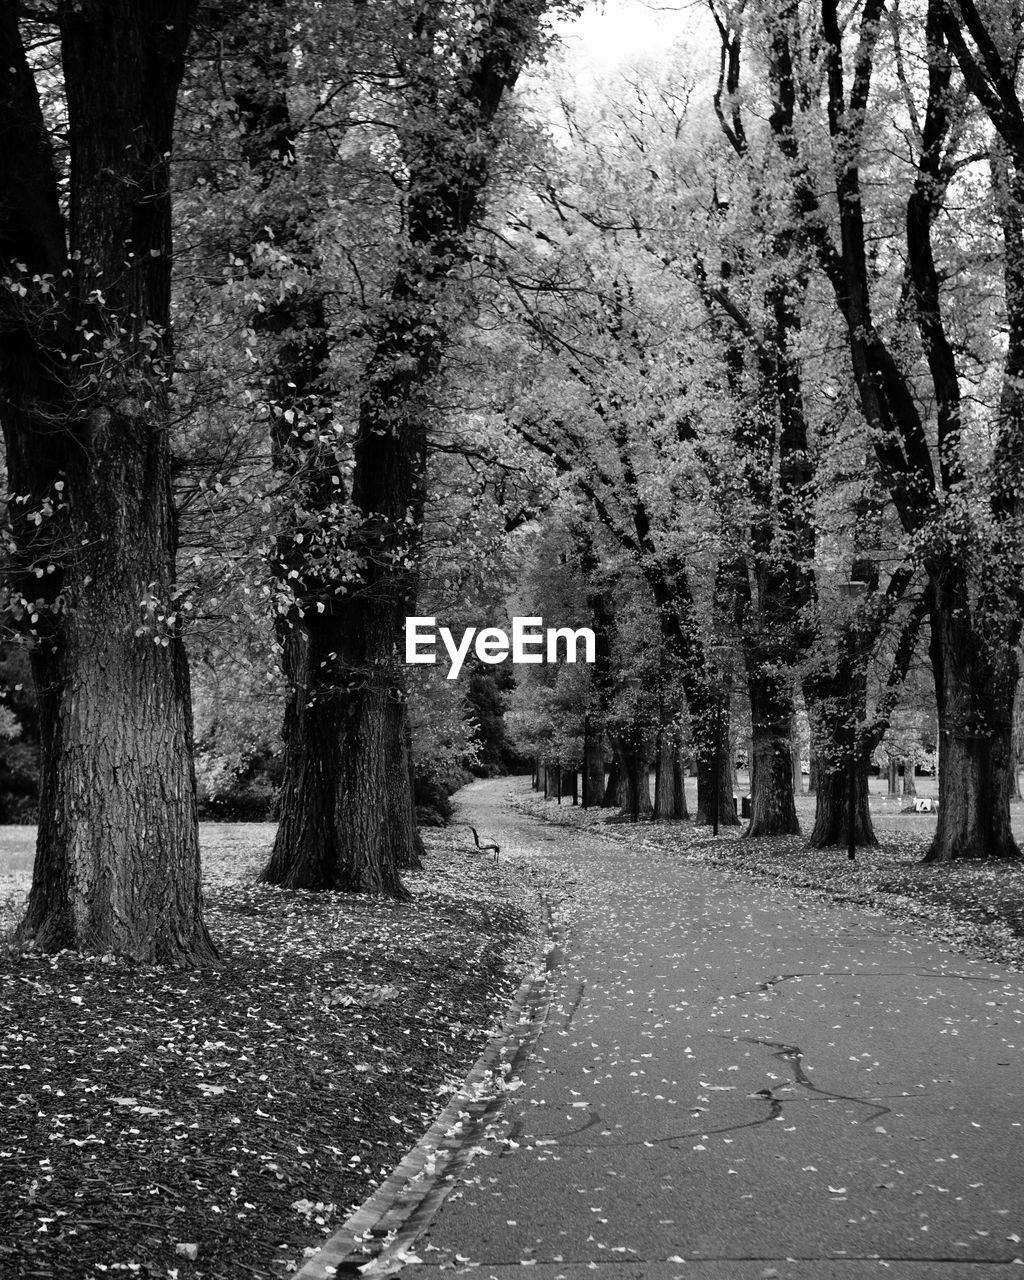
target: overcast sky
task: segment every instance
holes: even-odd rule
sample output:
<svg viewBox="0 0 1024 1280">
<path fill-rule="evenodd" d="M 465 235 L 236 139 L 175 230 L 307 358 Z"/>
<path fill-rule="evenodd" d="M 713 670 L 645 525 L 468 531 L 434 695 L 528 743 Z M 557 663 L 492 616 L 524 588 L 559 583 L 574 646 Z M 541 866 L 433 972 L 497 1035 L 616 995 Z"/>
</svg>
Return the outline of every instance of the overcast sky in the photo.
<svg viewBox="0 0 1024 1280">
<path fill-rule="evenodd" d="M 560 25 L 565 47 L 565 64 L 579 80 L 606 74 L 620 64 L 647 57 L 656 58 L 683 37 L 688 43 L 700 41 L 701 34 L 710 39 L 710 21 L 706 9 L 696 4 L 644 3 L 640 0 L 605 0 L 604 4 L 590 2 L 579 19 Z"/>
</svg>

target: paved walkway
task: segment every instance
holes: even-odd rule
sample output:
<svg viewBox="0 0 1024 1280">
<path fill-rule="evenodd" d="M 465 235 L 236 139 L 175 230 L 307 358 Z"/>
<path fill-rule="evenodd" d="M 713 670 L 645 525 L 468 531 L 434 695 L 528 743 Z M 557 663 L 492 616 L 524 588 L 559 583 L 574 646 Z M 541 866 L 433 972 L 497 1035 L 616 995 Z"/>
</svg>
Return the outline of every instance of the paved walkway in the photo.
<svg viewBox="0 0 1024 1280">
<path fill-rule="evenodd" d="M 464 1269 L 481 1280 L 522 1277 L 614 1280 L 773 1277 L 792 1280 L 889 1276 L 933 1280 L 1024 1274 L 1024 977 L 953 953 L 877 913 L 816 903 L 791 891 L 536 822 L 506 809 L 507 780 L 475 784 L 460 794 L 464 818 L 503 844 L 503 857 L 552 861 L 580 884 L 551 1011 L 490 1154 L 478 1156 L 414 1250 L 424 1264 L 405 1268 L 407 1280 L 439 1280 Z"/>
</svg>

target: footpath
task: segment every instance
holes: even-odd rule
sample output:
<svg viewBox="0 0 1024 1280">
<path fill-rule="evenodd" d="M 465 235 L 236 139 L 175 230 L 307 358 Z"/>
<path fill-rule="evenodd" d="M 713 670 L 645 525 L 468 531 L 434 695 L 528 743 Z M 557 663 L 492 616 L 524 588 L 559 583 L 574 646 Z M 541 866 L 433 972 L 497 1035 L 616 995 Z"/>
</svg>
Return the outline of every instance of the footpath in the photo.
<svg viewBox="0 0 1024 1280">
<path fill-rule="evenodd" d="M 878 913 L 830 905 L 792 890 L 530 819 L 507 808 L 508 779 L 475 784 L 460 793 L 462 819 L 502 844 L 502 857 L 554 861 L 576 885 L 566 920 L 565 956 L 553 975 L 549 1012 L 498 1128 L 452 1189 L 402 1273 L 405 1280 L 436 1280 L 462 1273 L 486 1280 L 532 1275 L 538 1280 L 748 1280 L 855 1280 L 868 1276 L 942 1280 L 1024 1274 L 1024 975 L 952 952 Z"/>
</svg>

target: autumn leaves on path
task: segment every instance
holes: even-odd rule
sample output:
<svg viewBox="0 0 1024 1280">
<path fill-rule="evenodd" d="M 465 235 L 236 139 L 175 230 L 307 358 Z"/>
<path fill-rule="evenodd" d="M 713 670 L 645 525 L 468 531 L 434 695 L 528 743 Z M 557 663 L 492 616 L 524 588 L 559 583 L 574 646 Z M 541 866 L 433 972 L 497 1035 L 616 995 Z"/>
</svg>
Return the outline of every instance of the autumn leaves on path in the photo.
<svg viewBox="0 0 1024 1280">
<path fill-rule="evenodd" d="M 856 1277 L 879 1274 L 947 1280 L 994 1274 L 1024 1257 L 1024 1104 L 1021 1097 L 1024 981 L 1019 974 L 955 954 L 880 915 L 835 905 L 650 850 L 641 853 L 589 833 L 552 828 L 507 810 L 508 781 L 477 783 L 461 793 L 461 816 L 502 844 L 502 857 L 562 868 L 568 956 L 556 975 L 548 1020 L 502 1122 L 417 1246 L 409 1280 L 463 1272 L 484 1280 L 524 1274 L 571 1280 L 597 1271 L 608 1280 L 672 1277 Z"/>
</svg>

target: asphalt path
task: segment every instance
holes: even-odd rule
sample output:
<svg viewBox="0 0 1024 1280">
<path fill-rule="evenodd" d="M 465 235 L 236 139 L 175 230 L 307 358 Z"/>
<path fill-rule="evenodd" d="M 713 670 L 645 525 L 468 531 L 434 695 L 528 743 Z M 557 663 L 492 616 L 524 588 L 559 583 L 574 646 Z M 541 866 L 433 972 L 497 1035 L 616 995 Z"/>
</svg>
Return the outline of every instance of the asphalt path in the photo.
<svg viewBox="0 0 1024 1280">
<path fill-rule="evenodd" d="M 402 1275 L 411 1280 L 437 1280 L 464 1271 L 482 1280 L 520 1277 L 615 1280 L 774 1277 L 791 1280 L 884 1276 L 932 1280 L 1024 1274 L 1024 979 L 1021 974 L 948 951 L 919 928 L 639 846 L 625 847 L 600 836 L 549 825 L 508 809 L 509 779 L 476 783 L 461 792 L 459 817 L 502 845 L 502 858 L 543 863 L 576 888 L 567 896 L 565 956 L 554 977 L 549 1015 L 499 1127 L 446 1200 Z"/>
</svg>

